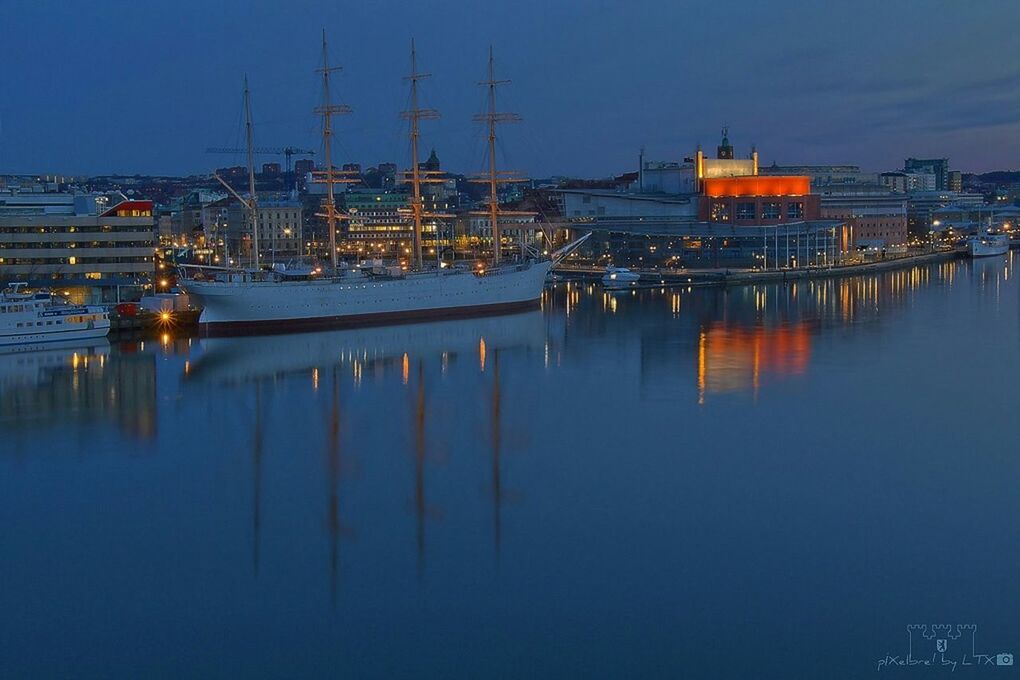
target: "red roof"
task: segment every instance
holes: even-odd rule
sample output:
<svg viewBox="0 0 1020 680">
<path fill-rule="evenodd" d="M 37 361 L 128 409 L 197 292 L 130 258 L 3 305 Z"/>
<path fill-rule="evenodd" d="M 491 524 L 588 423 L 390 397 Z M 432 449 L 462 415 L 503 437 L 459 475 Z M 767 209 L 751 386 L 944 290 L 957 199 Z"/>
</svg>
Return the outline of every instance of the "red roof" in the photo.
<svg viewBox="0 0 1020 680">
<path fill-rule="evenodd" d="M 100 216 L 105 217 L 111 217 L 116 216 L 120 212 L 126 210 L 135 211 L 133 210 L 147 211 L 151 212 L 153 208 L 153 201 L 149 200 L 125 200 L 110 208 Z"/>
</svg>

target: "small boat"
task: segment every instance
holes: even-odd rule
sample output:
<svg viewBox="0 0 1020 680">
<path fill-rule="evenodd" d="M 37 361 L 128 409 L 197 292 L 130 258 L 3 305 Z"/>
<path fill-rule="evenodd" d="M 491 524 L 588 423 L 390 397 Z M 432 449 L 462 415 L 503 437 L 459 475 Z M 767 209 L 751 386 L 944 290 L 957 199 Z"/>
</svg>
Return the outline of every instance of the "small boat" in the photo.
<svg viewBox="0 0 1020 680">
<path fill-rule="evenodd" d="M 978 233 L 968 237 L 967 242 L 968 254 L 973 258 L 1003 255 L 1007 253 L 1010 247 L 1009 235 L 1004 233 L 989 230 L 982 233 Z"/>
<path fill-rule="evenodd" d="M 602 278 L 602 282 L 605 288 L 612 289 L 627 288 L 637 283 L 640 279 L 640 274 L 633 272 L 626 268 L 614 267 L 608 267 L 605 274 Z"/>
<path fill-rule="evenodd" d="M 26 283 L 11 283 L 11 288 L 0 293 L 0 346 L 99 338 L 105 337 L 110 329 L 109 315 L 104 308 L 97 306 L 73 305 L 62 298 L 45 291 L 30 293 L 19 292 Z"/>
</svg>

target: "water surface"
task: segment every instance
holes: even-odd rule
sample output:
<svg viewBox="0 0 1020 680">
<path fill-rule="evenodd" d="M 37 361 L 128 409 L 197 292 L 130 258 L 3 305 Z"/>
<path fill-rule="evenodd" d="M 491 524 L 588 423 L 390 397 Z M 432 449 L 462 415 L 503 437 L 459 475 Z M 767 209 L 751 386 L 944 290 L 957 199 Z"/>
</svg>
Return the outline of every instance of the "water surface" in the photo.
<svg viewBox="0 0 1020 680">
<path fill-rule="evenodd" d="M 876 669 L 881 657 L 906 654 L 908 623 L 976 624 L 982 652 L 1020 651 L 1020 467 L 1016 439 L 1020 297 L 1012 259 L 952 263 L 861 278 L 733 288 L 604 293 L 598 286 L 559 283 L 545 295 L 542 311 L 479 319 L 282 336 L 204 340 L 176 338 L 0 355 L 0 612 L 0 677 L 857 677 L 935 673 L 944 669 Z"/>
</svg>

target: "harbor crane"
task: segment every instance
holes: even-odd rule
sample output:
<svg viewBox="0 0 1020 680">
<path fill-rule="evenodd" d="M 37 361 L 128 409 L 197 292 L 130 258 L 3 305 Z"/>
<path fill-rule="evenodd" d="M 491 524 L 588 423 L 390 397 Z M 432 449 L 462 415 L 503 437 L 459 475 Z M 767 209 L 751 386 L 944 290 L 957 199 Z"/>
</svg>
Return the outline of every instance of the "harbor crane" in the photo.
<svg viewBox="0 0 1020 680">
<path fill-rule="evenodd" d="M 293 156 L 314 156 L 316 152 L 295 147 L 288 146 L 286 147 L 257 147 L 251 150 L 257 154 L 284 155 L 286 160 L 286 172 L 291 173 Z M 247 149 L 216 147 L 210 147 L 206 149 L 206 153 L 231 154 L 241 154 L 246 153 Z"/>
</svg>

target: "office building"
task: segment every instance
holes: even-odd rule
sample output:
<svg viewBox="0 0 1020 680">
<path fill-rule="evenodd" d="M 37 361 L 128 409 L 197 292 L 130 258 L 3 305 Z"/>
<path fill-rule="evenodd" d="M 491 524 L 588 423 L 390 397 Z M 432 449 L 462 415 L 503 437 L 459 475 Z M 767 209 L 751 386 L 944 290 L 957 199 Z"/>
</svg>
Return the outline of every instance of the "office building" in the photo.
<svg viewBox="0 0 1020 680">
<path fill-rule="evenodd" d="M 948 175 L 948 183 L 947 190 L 955 192 L 962 192 L 963 188 L 962 177 L 962 172 L 957 170 L 951 170 Z"/>
<path fill-rule="evenodd" d="M 837 219 L 845 222 L 850 233 L 851 245 L 856 248 L 871 247 L 885 249 L 904 245 L 908 242 L 907 197 L 901 193 L 894 192 L 881 185 L 862 185 L 831 186 L 823 189 L 820 198 L 821 217 L 825 219 Z"/>
<path fill-rule="evenodd" d="M 137 297 L 152 280 L 156 239 L 152 202 L 147 200 L 129 200 L 122 194 L 84 194 L 14 191 L 0 192 L 0 281 L 23 281 L 32 286 L 53 288 L 77 302 L 99 303 Z"/>
<path fill-rule="evenodd" d="M 949 161 L 947 158 L 935 159 L 925 159 L 909 158 L 905 160 L 903 171 L 909 174 L 930 174 L 935 176 L 934 185 L 934 191 L 944 191 L 948 189 L 949 177 Z"/>
<path fill-rule="evenodd" d="M 257 203 L 257 215 L 260 258 L 283 259 L 303 254 L 303 225 L 302 204 L 296 200 L 286 199 L 260 198 Z M 249 209 L 234 199 L 227 208 L 226 248 L 231 259 L 237 257 L 243 259 L 252 257 L 252 234 Z"/>
<path fill-rule="evenodd" d="M 340 227 L 341 239 L 340 247 L 342 251 L 366 255 L 406 255 L 414 236 L 409 204 L 409 194 L 403 191 L 394 191 L 363 189 L 351 189 L 341 195 L 342 205 L 348 217 Z"/>
<path fill-rule="evenodd" d="M 908 195 L 908 229 L 910 233 L 919 236 L 925 236 L 936 227 L 934 214 L 936 210 L 952 205 L 964 207 L 977 207 L 985 204 L 984 198 L 981 194 L 961 193 L 942 191 L 933 191 L 929 192 L 915 192 Z"/>
</svg>

